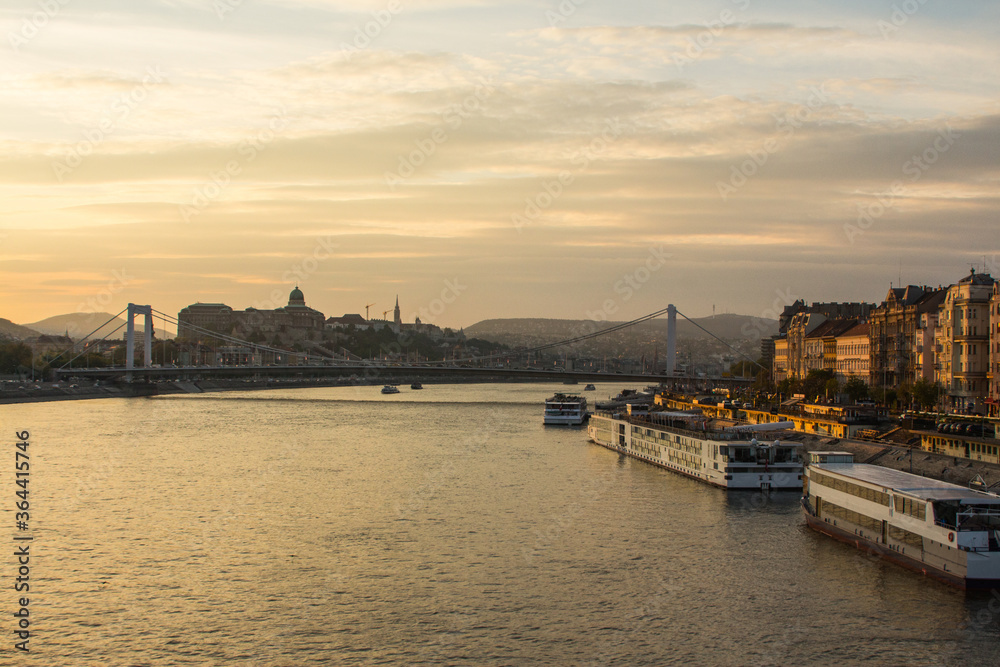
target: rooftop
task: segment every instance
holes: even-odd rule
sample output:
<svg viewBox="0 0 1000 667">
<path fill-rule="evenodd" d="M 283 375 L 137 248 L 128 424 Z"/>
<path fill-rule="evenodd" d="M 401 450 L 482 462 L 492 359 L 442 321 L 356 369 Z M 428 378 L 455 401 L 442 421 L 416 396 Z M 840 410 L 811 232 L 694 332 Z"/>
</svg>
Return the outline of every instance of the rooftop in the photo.
<svg viewBox="0 0 1000 667">
<path fill-rule="evenodd" d="M 331 324 L 348 324 L 365 325 L 369 322 L 363 318 L 360 314 L 346 314 L 341 317 L 329 317 L 326 321 Z"/>
<path fill-rule="evenodd" d="M 835 319 L 829 320 L 821 324 L 810 333 L 805 336 L 808 338 L 819 338 L 840 336 L 859 323 L 857 319 Z"/>
<path fill-rule="evenodd" d="M 868 336 L 870 331 L 870 324 L 866 322 L 861 322 L 850 328 L 841 335 L 845 337 L 852 336 Z"/>
<path fill-rule="evenodd" d="M 993 285 L 995 281 L 990 274 L 978 273 L 978 275 L 973 268 L 968 276 L 960 279 L 959 284 L 986 285 Z"/>
<path fill-rule="evenodd" d="M 830 463 L 828 464 L 814 464 L 810 467 L 829 472 L 839 474 L 853 479 L 887 488 L 924 500 L 965 500 L 975 502 L 988 502 L 1000 504 L 1000 497 L 966 488 L 961 486 L 871 464 L 847 463 Z"/>
</svg>

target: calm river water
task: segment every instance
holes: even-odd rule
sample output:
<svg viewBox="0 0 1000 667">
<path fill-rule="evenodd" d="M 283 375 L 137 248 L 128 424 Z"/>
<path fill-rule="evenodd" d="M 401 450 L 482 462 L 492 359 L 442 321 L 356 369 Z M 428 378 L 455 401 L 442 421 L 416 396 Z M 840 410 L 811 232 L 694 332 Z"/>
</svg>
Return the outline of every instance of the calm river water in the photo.
<svg viewBox="0 0 1000 667">
<path fill-rule="evenodd" d="M 542 401 L 563 385 L 435 385 L 382 397 L 378 387 L 320 388 L 1 406 L 10 451 L 15 428 L 31 430 L 32 648 L 28 657 L 13 653 L 15 558 L 3 557 L 1 664 L 76 665 L 549 665 L 994 665 L 1000 663 L 1000 594 L 967 594 L 857 552 L 805 528 L 795 493 L 764 496 L 717 490 L 590 444 L 583 428 L 542 427 Z M 2 470 L 4 522 L 13 545 L 13 451 Z M 601 385 L 590 397 L 606 397 L 624 386 Z"/>
</svg>

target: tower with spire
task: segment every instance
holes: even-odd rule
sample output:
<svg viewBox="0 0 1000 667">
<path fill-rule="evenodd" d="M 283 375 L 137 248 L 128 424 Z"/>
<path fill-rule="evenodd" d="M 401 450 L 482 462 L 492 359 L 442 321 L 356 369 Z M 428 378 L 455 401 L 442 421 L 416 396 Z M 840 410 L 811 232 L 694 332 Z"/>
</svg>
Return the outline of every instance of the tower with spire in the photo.
<svg viewBox="0 0 1000 667">
<path fill-rule="evenodd" d="M 396 296 L 396 301 L 394 311 L 394 322 L 397 328 L 397 331 L 402 322 L 401 319 L 401 314 L 399 305 L 398 300 L 398 293 Z"/>
</svg>

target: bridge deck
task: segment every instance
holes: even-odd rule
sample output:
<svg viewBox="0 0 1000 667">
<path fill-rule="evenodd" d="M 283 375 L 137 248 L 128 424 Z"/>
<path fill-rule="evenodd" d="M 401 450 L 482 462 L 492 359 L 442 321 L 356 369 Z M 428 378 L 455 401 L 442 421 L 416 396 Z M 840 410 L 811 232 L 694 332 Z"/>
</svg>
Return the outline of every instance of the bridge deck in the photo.
<svg viewBox="0 0 1000 667">
<path fill-rule="evenodd" d="M 670 376 L 659 374 L 627 373 L 611 373 L 580 371 L 450 366 L 435 365 L 347 364 L 335 365 L 172 367 L 135 368 L 131 372 L 133 379 L 186 379 L 216 377 L 272 376 L 277 377 L 297 376 L 320 377 L 356 376 L 364 378 L 403 377 L 494 377 L 498 378 L 590 382 L 639 382 L 653 384 L 664 382 L 711 382 L 715 384 L 743 385 L 752 383 L 754 378 Z M 58 378 L 75 377 L 90 379 L 117 379 L 127 377 L 128 371 L 123 367 L 91 369 L 63 369 L 55 371 Z"/>
</svg>

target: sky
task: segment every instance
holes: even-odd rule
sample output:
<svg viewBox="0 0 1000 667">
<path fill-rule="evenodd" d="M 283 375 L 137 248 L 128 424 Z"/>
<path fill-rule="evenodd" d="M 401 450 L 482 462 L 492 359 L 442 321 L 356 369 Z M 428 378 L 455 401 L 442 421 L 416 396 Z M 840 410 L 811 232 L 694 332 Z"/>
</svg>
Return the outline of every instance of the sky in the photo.
<svg viewBox="0 0 1000 667">
<path fill-rule="evenodd" d="M 497 316 L 627 320 L 673 305 L 691 317 L 730 312 L 769 318 L 791 301 L 881 301 L 891 284 L 951 284 L 974 268 L 1000 274 L 1000 4 L 990 0 L 726 0 L 695 2 L 568 0 L 3 0 L 0 20 L 0 316 L 22 324 L 73 311 L 117 312 L 133 301 L 171 314 L 194 302 L 223 302 L 237 309 L 282 307 L 297 284 L 309 305 L 329 315 L 391 311 L 398 293 L 403 318 L 459 327 Z"/>
</svg>

